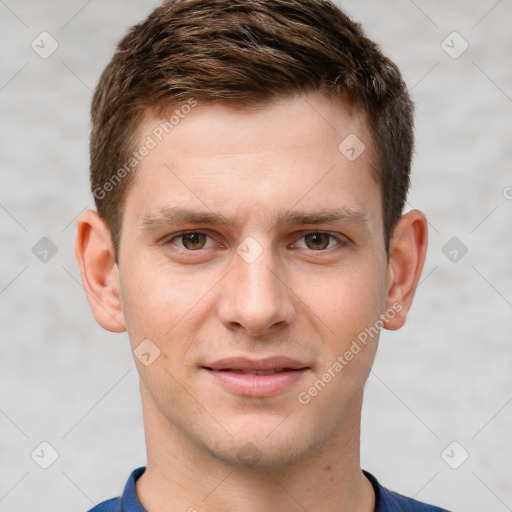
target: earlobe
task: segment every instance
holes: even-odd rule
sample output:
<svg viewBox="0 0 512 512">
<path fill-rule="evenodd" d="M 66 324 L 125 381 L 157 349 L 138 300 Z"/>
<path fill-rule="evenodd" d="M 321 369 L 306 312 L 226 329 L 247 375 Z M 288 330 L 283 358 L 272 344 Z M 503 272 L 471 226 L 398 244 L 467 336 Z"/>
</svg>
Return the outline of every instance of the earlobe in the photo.
<svg viewBox="0 0 512 512">
<path fill-rule="evenodd" d="M 395 330 L 401 328 L 405 322 L 407 314 L 410 308 L 423 268 L 426 254 L 428 239 L 428 225 L 425 215 L 417 210 L 412 210 L 401 217 L 396 226 L 390 245 L 390 249 L 388 273 L 388 291 L 386 303 L 386 311 L 391 310 L 395 311 L 392 317 L 384 321 L 384 329 Z"/>
<path fill-rule="evenodd" d="M 81 214 L 78 220 L 77 234 L 75 244 L 75 252 L 80 270 L 82 282 L 89 303 L 96 320 L 104 329 L 114 332 L 122 332 L 126 330 L 126 326 L 121 303 L 118 268 L 115 262 L 115 256 L 109 229 L 102 218 L 95 211 L 87 210 Z"/>
</svg>

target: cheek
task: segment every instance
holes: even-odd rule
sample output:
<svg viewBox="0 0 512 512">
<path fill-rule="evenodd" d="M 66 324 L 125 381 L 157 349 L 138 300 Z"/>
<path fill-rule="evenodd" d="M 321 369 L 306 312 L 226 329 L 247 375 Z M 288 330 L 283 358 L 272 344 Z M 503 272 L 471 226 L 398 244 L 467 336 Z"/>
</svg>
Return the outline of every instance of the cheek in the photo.
<svg viewBox="0 0 512 512">
<path fill-rule="evenodd" d="M 360 260 L 361 265 L 347 266 L 337 272 L 331 272 L 330 279 L 323 279 L 316 275 L 301 290 L 300 296 L 304 298 L 305 305 L 302 310 L 315 330 L 320 334 L 322 349 L 319 359 L 319 365 L 304 391 L 308 397 L 315 401 L 320 410 L 335 403 L 342 405 L 361 393 L 373 363 L 377 349 L 380 330 L 375 328 L 385 302 L 385 272 L 377 272 L 375 266 L 365 265 Z M 322 411 L 326 414 L 332 414 L 332 411 Z"/>
<path fill-rule="evenodd" d="M 311 310 L 316 318 L 315 324 L 323 326 L 322 330 L 331 335 L 343 339 L 354 336 L 377 320 L 385 301 L 385 279 L 377 272 L 369 267 L 352 267 L 348 266 L 339 270 L 329 270 L 311 275 L 301 282 L 298 294 L 305 305 L 304 312 Z"/>
<path fill-rule="evenodd" d="M 183 316 L 186 305 L 186 287 L 180 280 L 172 277 L 168 271 L 150 262 L 145 263 L 142 261 L 123 269 L 121 284 L 123 309 L 128 331 L 132 344 L 136 343 L 140 337 L 160 338 L 177 322 L 179 317 Z"/>
<path fill-rule="evenodd" d="M 212 287 L 219 279 L 218 273 L 213 270 L 209 272 L 194 271 L 191 266 L 180 269 L 166 261 L 155 261 L 148 258 L 124 269 L 122 282 L 123 310 L 131 343 L 133 349 L 142 340 L 148 338 L 154 341 L 160 349 L 163 357 L 171 350 L 175 360 L 182 361 L 191 340 L 204 322 L 214 291 Z"/>
</svg>

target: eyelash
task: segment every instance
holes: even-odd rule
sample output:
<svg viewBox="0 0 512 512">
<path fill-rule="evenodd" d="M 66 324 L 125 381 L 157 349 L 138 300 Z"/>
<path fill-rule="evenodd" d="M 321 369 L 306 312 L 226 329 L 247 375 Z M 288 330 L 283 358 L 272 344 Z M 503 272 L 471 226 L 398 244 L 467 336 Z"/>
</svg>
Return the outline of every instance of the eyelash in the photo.
<svg viewBox="0 0 512 512">
<path fill-rule="evenodd" d="M 185 235 L 190 234 L 200 234 L 205 235 L 210 238 L 213 237 L 206 232 L 195 230 L 190 230 L 188 231 L 180 232 L 164 239 L 163 241 L 163 245 L 172 245 L 182 252 L 193 253 L 199 253 L 204 250 L 204 248 L 195 250 L 188 249 L 177 246 L 171 242 L 176 239 L 182 239 Z M 335 235 L 331 233 L 323 231 L 310 231 L 303 234 L 299 239 L 300 240 L 308 235 L 315 234 L 323 234 L 327 235 L 332 239 L 334 239 L 337 243 L 337 245 L 333 247 L 328 247 L 324 249 L 319 249 L 317 250 L 305 248 L 312 253 L 318 253 L 327 252 L 333 249 L 339 248 L 347 245 L 347 241 L 343 238 Z"/>
</svg>

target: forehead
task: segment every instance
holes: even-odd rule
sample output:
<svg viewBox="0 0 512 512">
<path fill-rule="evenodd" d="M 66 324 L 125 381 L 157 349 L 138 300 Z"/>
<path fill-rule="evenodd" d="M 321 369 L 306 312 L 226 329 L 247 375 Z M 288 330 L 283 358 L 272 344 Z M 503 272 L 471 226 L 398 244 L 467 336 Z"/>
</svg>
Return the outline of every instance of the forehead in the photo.
<svg viewBox="0 0 512 512">
<path fill-rule="evenodd" d="M 138 133 L 140 139 L 150 135 L 158 142 L 173 144 L 175 149 L 199 156 L 211 149 L 214 153 L 221 148 L 226 153 L 232 154 L 262 150 L 282 150 L 288 147 L 338 146 L 340 140 L 351 134 L 357 134 L 366 146 L 367 154 L 373 153 L 373 141 L 368 128 L 365 113 L 343 98 L 330 99 L 320 91 L 306 94 L 281 95 L 273 100 L 247 107 L 243 107 L 226 103 L 202 104 L 191 98 L 186 103 L 158 114 L 155 110 L 147 109 L 139 127 Z"/>
<path fill-rule="evenodd" d="M 370 209 L 370 216 L 379 212 L 380 194 L 373 169 L 373 144 L 363 115 L 348 104 L 330 100 L 319 92 L 283 98 L 273 103 L 251 110 L 236 108 L 222 104 L 200 105 L 181 110 L 176 109 L 159 118 L 148 112 L 139 129 L 139 145 L 150 144 L 151 148 L 137 166 L 137 178 L 128 193 L 126 206 L 133 208 L 138 224 L 152 212 L 171 207 L 189 207 L 193 202 L 196 210 L 230 213 L 240 219 L 274 220 L 296 206 L 304 213 L 308 209 L 330 206 L 359 211 Z"/>
</svg>

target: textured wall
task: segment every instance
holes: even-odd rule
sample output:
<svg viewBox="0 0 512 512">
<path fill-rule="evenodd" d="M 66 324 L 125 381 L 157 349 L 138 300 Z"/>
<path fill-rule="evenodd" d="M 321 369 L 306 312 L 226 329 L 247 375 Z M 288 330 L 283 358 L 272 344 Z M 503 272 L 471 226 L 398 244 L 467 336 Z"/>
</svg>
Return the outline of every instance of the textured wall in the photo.
<svg viewBox="0 0 512 512">
<path fill-rule="evenodd" d="M 512 370 L 511 366 L 512 260 L 512 3 L 508 1 L 350 0 L 341 4 L 401 67 L 417 106 L 417 142 L 410 205 L 425 211 L 430 221 L 430 244 L 424 273 L 407 325 L 400 331 L 383 333 L 375 367 L 368 382 L 362 422 L 362 465 L 391 489 L 462 512 L 512 511 Z M 0 511 L 78 512 L 119 493 L 130 471 L 146 461 L 136 373 L 126 335 L 108 334 L 95 323 L 82 290 L 73 252 L 76 216 L 93 203 L 88 188 L 88 114 L 91 92 L 119 37 L 156 5 L 156 1 L 100 0 L 1 0 L 0 122 L 1 166 L 0 209 L 1 258 L 0 263 Z"/>
</svg>

